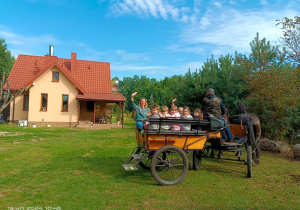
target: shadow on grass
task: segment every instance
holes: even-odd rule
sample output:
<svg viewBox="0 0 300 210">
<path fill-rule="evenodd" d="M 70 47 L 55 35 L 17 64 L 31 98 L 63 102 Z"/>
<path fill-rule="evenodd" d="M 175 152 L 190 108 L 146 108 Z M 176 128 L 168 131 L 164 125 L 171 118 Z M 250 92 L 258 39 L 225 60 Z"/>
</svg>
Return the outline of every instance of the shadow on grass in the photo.
<svg viewBox="0 0 300 210">
<path fill-rule="evenodd" d="M 151 171 L 149 170 L 144 169 L 139 166 L 137 166 L 138 170 L 136 171 L 127 171 L 123 168 L 122 164 L 125 163 L 126 159 L 119 157 L 88 157 L 90 158 L 85 158 L 85 162 L 89 164 L 90 168 L 91 169 L 96 172 L 101 172 L 101 174 L 105 174 L 106 176 L 113 177 L 113 178 L 116 182 L 120 182 L 137 183 L 143 185 L 152 185 L 156 183 L 153 178 L 151 174 Z M 150 183 L 149 183 L 150 178 L 154 182 Z"/>
<path fill-rule="evenodd" d="M 225 160 L 221 159 L 219 160 L 216 158 L 202 158 L 202 161 L 201 166 L 199 170 L 205 170 L 209 172 L 213 172 L 222 176 L 226 175 L 227 176 L 241 178 L 248 178 L 247 175 L 247 167 L 244 161 Z M 232 159 L 234 159 L 233 156 Z M 255 168 L 255 166 L 252 167 Z"/>
</svg>

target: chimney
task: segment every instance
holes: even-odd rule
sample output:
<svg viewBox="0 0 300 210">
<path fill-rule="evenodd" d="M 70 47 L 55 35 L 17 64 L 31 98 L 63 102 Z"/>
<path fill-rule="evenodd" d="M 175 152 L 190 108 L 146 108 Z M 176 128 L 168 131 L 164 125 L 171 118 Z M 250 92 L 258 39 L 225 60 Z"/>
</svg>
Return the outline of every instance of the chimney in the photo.
<svg viewBox="0 0 300 210">
<path fill-rule="evenodd" d="M 76 70 L 76 53 L 71 53 L 71 72 L 75 72 Z"/>
<path fill-rule="evenodd" d="M 54 47 L 55 46 L 51 45 L 49 47 L 49 56 L 53 56 L 53 53 Z"/>
</svg>

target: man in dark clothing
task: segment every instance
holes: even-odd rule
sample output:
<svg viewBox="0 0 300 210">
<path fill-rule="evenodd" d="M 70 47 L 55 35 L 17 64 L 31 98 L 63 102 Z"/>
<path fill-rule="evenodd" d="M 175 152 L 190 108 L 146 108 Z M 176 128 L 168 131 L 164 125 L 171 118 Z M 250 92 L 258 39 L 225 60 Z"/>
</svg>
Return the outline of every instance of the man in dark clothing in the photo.
<svg viewBox="0 0 300 210">
<path fill-rule="evenodd" d="M 226 109 L 221 98 L 217 97 L 214 93 L 214 90 L 211 88 L 209 88 L 206 93 L 206 97 L 203 99 L 202 104 L 202 110 L 209 113 L 214 115 L 215 117 L 219 118 L 226 113 Z"/>
<path fill-rule="evenodd" d="M 214 115 L 217 118 L 225 122 L 225 127 L 226 125 L 225 131 L 229 141 L 231 141 L 233 137 L 232 136 L 230 130 L 227 126 L 226 123 L 223 118 L 222 115 L 224 115 L 226 111 L 226 109 L 223 103 L 222 99 L 216 96 L 214 90 L 211 88 L 209 88 L 206 93 L 206 98 L 205 96 L 202 102 L 202 111 L 207 112 L 210 114 Z"/>
</svg>

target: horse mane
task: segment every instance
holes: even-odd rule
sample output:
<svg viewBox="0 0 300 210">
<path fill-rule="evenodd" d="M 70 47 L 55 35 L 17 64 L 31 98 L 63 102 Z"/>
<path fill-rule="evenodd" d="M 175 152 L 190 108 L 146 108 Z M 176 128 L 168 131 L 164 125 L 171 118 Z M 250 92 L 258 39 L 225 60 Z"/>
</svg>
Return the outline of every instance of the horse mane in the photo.
<svg viewBox="0 0 300 210">
<path fill-rule="evenodd" d="M 239 115 L 242 114 L 247 114 L 246 108 L 244 103 L 242 103 L 238 105 L 237 111 Z"/>
</svg>

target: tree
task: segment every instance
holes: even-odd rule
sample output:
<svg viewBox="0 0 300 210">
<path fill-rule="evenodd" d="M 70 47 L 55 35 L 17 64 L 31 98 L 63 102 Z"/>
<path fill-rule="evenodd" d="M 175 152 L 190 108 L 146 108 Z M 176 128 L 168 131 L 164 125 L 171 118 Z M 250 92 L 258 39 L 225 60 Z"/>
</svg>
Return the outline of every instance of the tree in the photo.
<svg viewBox="0 0 300 210">
<path fill-rule="evenodd" d="M 9 80 L 5 80 L 5 72 L 3 72 L 3 74 L 1 84 L 1 90 L 0 99 L 3 100 L 3 103 L 0 108 L 0 115 L 4 110 L 13 100 L 24 92 L 28 90 L 29 89 L 31 85 L 30 85 L 25 88 L 17 90 L 13 90 L 11 91 L 9 87 L 10 85 Z M 7 87 L 5 91 L 3 91 L 3 87 L 5 84 L 6 82 L 7 86 Z"/>
<path fill-rule="evenodd" d="M 240 65 L 241 69 L 244 74 L 244 79 L 249 90 L 249 94 L 246 99 L 251 111 L 257 114 L 261 119 L 264 135 L 268 137 L 275 137 L 281 139 L 287 134 L 289 125 L 290 117 L 291 117 L 288 113 L 296 107 L 299 103 L 299 95 L 297 87 L 299 82 L 296 75 L 297 73 L 295 69 L 290 64 L 285 61 L 286 55 L 285 49 L 281 52 L 278 47 L 271 46 L 269 41 L 265 39 L 259 39 L 258 33 L 254 40 L 250 44 L 252 51 L 248 58 L 245 56 L 240 56 L 236 57 L 237 61 Z"/>
<path fill-rule="evenodd" d="M 281 25 L 281 28 L 283 32 L 283 37 L 280 37 L 280 41 L 283 45 L 283 46 L 287 48 L 289 59 L 297 65 L 300 65 L 300 17 L 296 16 L 295 15 L 294 20 L 286 17 L 282 20 L 276 20 L 279 22 L 275 25 Z"/>
<path fill-rule="evenodd" d="M 9 75 L 9 73 L 12 68 L 15 61 L 15 58 L 7 48 L 7 44 L 6 44 L 4 39 L 2 38 L 0 38 L 0 75 L 4 75 L 3 74 L 4 71 L 6 75 Z"/>
<path fill-rule="evenodd" d="M 6 44 L 4 39 L 0 37 L 0 75 L 2 75 L 2 79 L 0 85 L 1 90 L 0 93 L 0 101 L 4 101 L 1 107 L 0 108 L 0 115 L 6 107 L 18 96 L 29 89 L 30 86 L 27 87 L 23 89 L 17 90 L 12 90 L 11 92 L 9 85 L 9 80 L 6 80 L 6 75 L 8 75 L 12 68 L 15 62 L 15 58 L 7 48 L 7 44 Z M 3 91 L 3 88 L 6 82 L 7 86 L 6 91 Z"/>
<path fill-rule="evenodd" d="M 285 48 L 287 48 L 288 56 L 288 60 L 296 67 L 295 70 L 295 80 L 298 81 L 295 85 L 295 89 L 300 90 L 300 83 L 299 85 L 300 77 L 300 17 L 295 15 L 294 19 L 288 18 L 286 17 L 281 20 L 276 20 L 279 22 L 275 25 L 280 25 L 283 33 L 283 37 L 280 37 L 280 41 Z M 290 122 L 290 126 L 293 127 L 289 129 L 289 133 L 293 133 L 294 131 L 299 132 L 300 123 L 300 119 L 299 92 L 295 97 L 299 98 L 298 99 L 298 106 L 293 110 L 289 112 L 290 117 L 291 115 L 292 120 Z"/>
</svg>

